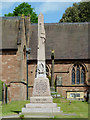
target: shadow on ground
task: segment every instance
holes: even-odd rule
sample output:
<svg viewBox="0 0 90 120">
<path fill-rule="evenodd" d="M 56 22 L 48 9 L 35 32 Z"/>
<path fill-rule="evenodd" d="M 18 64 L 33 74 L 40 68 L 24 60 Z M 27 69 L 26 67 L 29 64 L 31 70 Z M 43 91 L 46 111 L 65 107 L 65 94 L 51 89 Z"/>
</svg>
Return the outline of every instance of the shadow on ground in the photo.
<svg viewBox="0 0 90 120">
<path fill-rule="evenodd" d="M 22 111 L 10 111 L 18 114 Z"/>
</svg>

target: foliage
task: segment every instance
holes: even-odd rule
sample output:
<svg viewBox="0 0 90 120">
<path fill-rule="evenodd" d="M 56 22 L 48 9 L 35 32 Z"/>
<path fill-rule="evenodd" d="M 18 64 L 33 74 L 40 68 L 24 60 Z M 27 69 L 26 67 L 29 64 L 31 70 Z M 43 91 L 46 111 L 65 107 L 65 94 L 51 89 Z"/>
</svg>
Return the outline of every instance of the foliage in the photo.
<svg viewBox="0 0 90 120">
<path fill-rule="evenodd" d="M 22 115 L 21 113 L 20 118 L 23 119 L 24 117 L 23 113 Z"/>
<path fill-rule="evenodd" d="M 49 79 L 49 83 L 51 87 L 51 76 L 47 76 L 47 78 Z"/>
<path fill-rule="evenodd" d="M 32 8 L 30 7 L 32 6 L 27 3 L 24 2 L 20 4 L 20 6 L 19 4 L 17 8 L 16 6 L 13 12 L 14 13 L 10 13 L 3 15 L 6 16 L 21 16 L 23 13 L 25 17 L 26 16 L 30 15 L 31 23 L 37 23 L 38 22 L 38 18 L 36 12 L 35 14 L 34 8 Z"/>
<path fill-rule="evenodd" d="M 64 15 L 63 13 L 62 20 L 61 18 L 59 22 L 89 22 L 90 20 L 90 1 L 88 2 L 86 2 L 74 3 L 73 6 L 66 9 Z"/>
</svg>

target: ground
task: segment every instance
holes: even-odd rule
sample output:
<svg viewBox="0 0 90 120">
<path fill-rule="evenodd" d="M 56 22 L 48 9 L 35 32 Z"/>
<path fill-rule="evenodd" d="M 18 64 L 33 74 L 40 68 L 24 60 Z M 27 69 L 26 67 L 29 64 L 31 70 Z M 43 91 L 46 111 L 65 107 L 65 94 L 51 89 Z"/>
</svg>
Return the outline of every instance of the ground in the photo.
<svg viewBox="0 0 90 120">
<path fill-rule="evenodd" d="M 61 107 L 61 111 L 64 111 L 60 114 L 56 115 L 54 115 L 54 118 L 88 118 L 88 103 L 86 102 L 72 100 L 70 104 L 70 101 L 69 100 L 57 98 L 55 98 L 54 97 L 53 102 L 57 103 L 57 105 Z M 21 113 L 21 108 L 24 107 L 25 104 L 30 102 L 29 100 L 27 101 L 14 101 L 10 103 L 2 105 L 2 115 L 5 116 L 9 115 L 18 114 L 20 111 Z"/>
</svg>

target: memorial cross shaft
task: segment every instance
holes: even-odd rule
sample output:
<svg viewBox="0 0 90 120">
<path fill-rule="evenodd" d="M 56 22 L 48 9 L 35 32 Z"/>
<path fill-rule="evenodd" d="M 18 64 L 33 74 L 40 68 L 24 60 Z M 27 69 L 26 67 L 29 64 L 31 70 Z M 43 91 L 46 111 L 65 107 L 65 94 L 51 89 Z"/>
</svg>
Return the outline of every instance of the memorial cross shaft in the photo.
<svg viewBox="0 0 90 120">
<path fill-rule="evenodd" d="M 40 15 L 38 17 L 38 44 L 37 57 L 37 78 L 40 77 L 46 77 L 46 72 L 45 59 L 45 43 L 46 39 L 44 25 L 44 18 L 42 13 L 40 13 Z"/>
</svg>

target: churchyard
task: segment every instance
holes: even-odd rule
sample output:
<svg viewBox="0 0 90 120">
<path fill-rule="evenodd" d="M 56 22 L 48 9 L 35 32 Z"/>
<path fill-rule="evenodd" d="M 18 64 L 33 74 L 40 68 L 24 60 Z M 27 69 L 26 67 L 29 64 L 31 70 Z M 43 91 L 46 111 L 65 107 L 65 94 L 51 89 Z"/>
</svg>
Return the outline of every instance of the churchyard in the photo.
<svg viewBox="0 0 90 120">
<path fill-rule="evenodd" d="M 59 106 L 61 107 L 61 111 L 64 111 L 60 113 L 53 116 L 55 118 L 88 118 L 88 103 L 86 102 L 72 100 L 70 105 L 70 101 L 65 99 L 59 98 L 54 98 L 53 101 L 55 104 L 56 102 L 59 108 Z M 7 104 L 3 104 L 2 107 L 2 116 L 17 115 L 19 116 L 18 113 L 21 112 L 22 106 L 23 108 L 25 104 L 30 103 L 29 99 L 28 101 L 14 101 Z M 50 114 L 51 113 L 47 113 L 48 117 Z"/>
<path fill-rule="evenodd" d="M 20 19 L 19 37 L 21 37 L 18 41 L 17 45 L 21 45 L 17 47 L 20 51 L 17 52 L 17 56 L 16 60 L 14 58 L 14 62 L 16 61 L 18 66 L 19 67 L 15 69 L 17 70 L 18 68 L 19 73 L 18 75 L 14 73 L 12 74 L 13 81 L 8 81 L 8 85 L 1 82 L 2 88 L 0 93 L 1 95 L 0 100 L 2 100 L 2 102 L 0 102 L 0 116 L 7 117 L 5 118 L 10 118 L 12 115 L 12 118 L 16 117 L 19 118 L 23 117 L 24 118 L 72 118 L 88 118 L 88 107 L 90 99 L 90 95 L 88 89 L 89 89 L 89 85 L 85 82 L 85 78 L 86 74 L 85 71 L 88 72 L 87 67 L 88 66 L 82 65 L 78 62 L 75 62 L 75 64 L 70 63 L 69 62 L 70 69 L 67 65 L 67 69 L 65 68 L 65 70 L 59 66 L 55 66 L 54 61 L 55 56 L 54 55 L 54 49 L 56 49 L 56 47 L 53 49 L 49 49 L 52 50 L 51 55 L 51 72 L 50 70 L 51 76 L 51 80 L 49 84 L 49 81 L 47 72 L 46 59 L 45 52 L 46 38 L 47 40 L 46 33 L 47 33 L 44 24 L 44 17 L 42 13 L 40 13 L 38 17 L 38 24 L 37 29 L 38 27 L 37 42 L 37 47 L 35 47 L 35 48 L 37 52 L 37 58 L 35 58 L 37 62 L 34 66 L 38 66 L 35 68 L 29 68 L 28 65 L 30 62 L 28 53 L 32 56 L 32 54 L 30 52 L 32 46 L 30 43 L 31 47 L 27 46 L 29 45 L 25 38 L 25 29 L 26 29 L 24 25 L 26 25 L 25 20 L 23 13 Z M 30 29 L 30 20 L 30 16 L 27 16 L 27 30 L 29 31 Z M 29 75 L 33 76 L 32 75 L 33 71 L 35 75 L 33 77 L 32 81 L 32 86 L 28 84 L 30 80 Z M 85 95 L 87 96 L 88 100 L 88 102 L 85 101 Z M 28 40 L 29 40 L 29 36 L 28 36 L 30 33 L 28 32 L 27 36 Z M 60 74 L 59 79 L 57 79 L 58 73 Z M 12 71 L 12 66 L 8 66 Z M 55 67 L 60 68 L 55 71 Z M 56 96 L 53 97 L 52 93 L 54 93 Z M 62 56 L 62 57 L 57 59 L 57 60 L 62 59 L 63 55 Z M 33 90 L 32 91 L 31 93 L 29 93 L 29 90 Z M 15 51 L 14 56 L 15 57 L 16 56 L 16 52 Z M 67 62 L 65 63 L 61 62 L 65 64 L 64 67 L 65 67 Z M 58 37 L 59 39 L 59 44 L 60 42 L 60 37 Z M 13 73 L 9 71 L 10 75 Z M 31 69 L 29 74 L 28 70 Z M 76 57 L 72 59 L 75 59 L 79 57 Z M 7 62 L 3 63 L 7 65 Z M 54 76 L 56 72 L 56 78 Z M 32 89 L 29 89 L 29 87 L 32 87 Z M 63 29 L 61 26 L 60 30 Z M 70 64 L 73 66 L 71 68 Z M 75 74 L 75 69 L 77 70 Z M 16 76 L 17 76 L 19 77 L 17 79 Z M 62 79 L 62 75 L 63 77 L 63 82 Z M 64 44 L 64 48 L 65 46 L 65 42 Z M 10 57 L 11 53 L 9 53 Z M 24 77 L 24 73 L 25 71 L 25 75 Z M 66 53 L 65 50 L 64 53 Z M 10 59 L 7 60 L 10 61 Z M 9 76 L 8 79 L 10 79 Z M 58 61 L 57 62 L 59 65 Z M 30 98 L 29 100 L 27 99 Z M 15 77 L 15 81 L 14 80 Z"/>
</svg>

